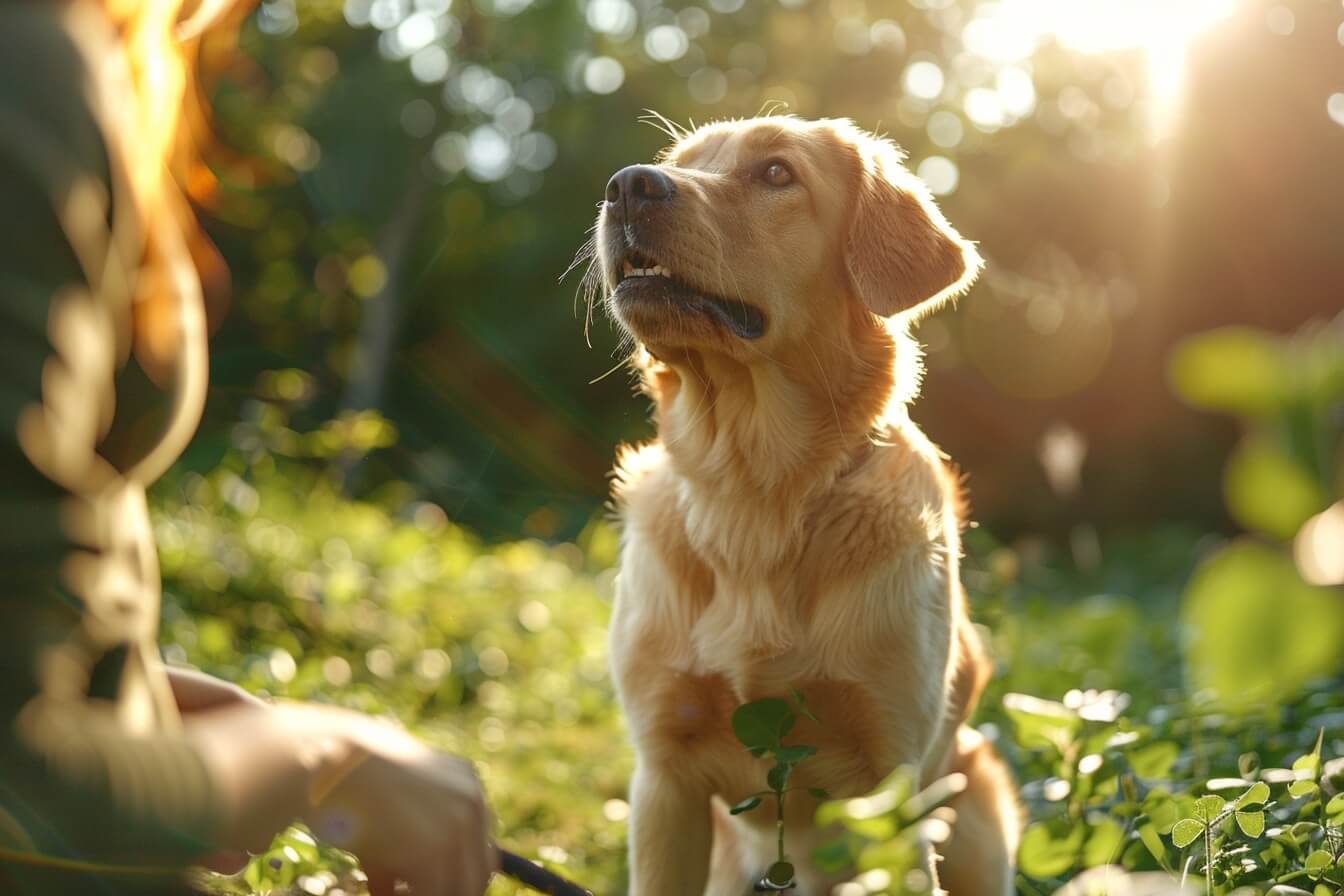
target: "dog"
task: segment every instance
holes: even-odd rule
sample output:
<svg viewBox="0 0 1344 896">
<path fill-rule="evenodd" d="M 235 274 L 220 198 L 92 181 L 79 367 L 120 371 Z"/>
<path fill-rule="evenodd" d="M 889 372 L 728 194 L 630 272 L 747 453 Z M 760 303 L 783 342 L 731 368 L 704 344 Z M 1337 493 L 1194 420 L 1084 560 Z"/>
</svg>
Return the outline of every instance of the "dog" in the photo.
<svg viewBox="0 0 1344 896">
<path fill-rule="evenodd" d="M 987 741 L 964 724 L 990 674 L 957 573 L 964 513 L 958 476 L 906 414 L 922 374 L 917 345 L 906 333 L 910 321 L 966 290 L 982 266 L 975 248 L 950 226 L 894 145 L 844 121 L 772 116 L 673 131 L 674 142 L 653 164 L 625 167 L 608 182 L 594 237 L 594 268 L 608 310 L 635 345 L 634 365 L 653 406 L 658 439 L 618 450 L 612 502 L 622 528 L 621 556 L 610 636 L 611 671 L 637 757 L 630 795 L 630 896 L 741 896 L 775 860 L 774 820 L 760 812 L 730 817 L 724 807 L 762 789 L 767 765 L 735 740 L 729 719 L 737 705 L 797 689 L 820 722 L 800 719 L 790 739 L 820 749 L 797 768 L 789 786 L 823 788 L 833 799 L 863 796 L 900 765 L 916 766 L 926 783 L 954 772 L 965 776 L 951 837 L 926 859 L 927 878 L 954 896 L 1010 895 L 1020 819 L 1012 778 Z M 799 788 L 786 801 L 785 844 L 797 867 L 798 896 L 821 896 L 846 877 L 813 868 L 807 856 L 829 833 L 813 828 L 817 800 Z"/>
</svg>

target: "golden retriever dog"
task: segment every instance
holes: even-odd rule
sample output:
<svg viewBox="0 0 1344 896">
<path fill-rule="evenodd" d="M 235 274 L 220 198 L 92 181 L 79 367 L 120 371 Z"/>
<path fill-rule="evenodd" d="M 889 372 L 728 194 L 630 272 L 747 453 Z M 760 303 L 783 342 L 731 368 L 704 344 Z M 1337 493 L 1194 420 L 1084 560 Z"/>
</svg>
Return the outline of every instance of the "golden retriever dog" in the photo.
<svg viewBox="0 0 1344 896">
<path fill-rule="evenodd" d="M 730 715 L 743 702 L 800 690 L 820 724 L 801 718 L 788 739 L 820 748 L 798 767 L 789 786 L 824 788 L 833 798 L 863 796 L 900 765 L 918 766 L 926 783 L 956 771 L 966 776 L 951 837 L 928 855 L 926 874 L 954 896 L 1010 894 L 1020 817 L 1010 776 L 987 742 L 964 724 L 990 672 L 968 615 L 958 570 L 962 513 L 958 482 L 937 449 L 906 416 L 921 374 L 917 345 L 905 334 L 910 319 L 965 291 L 982 265 L 975 249 L 952 229 L 893 145 L 841 120 L 810 121 L 777 116 L 707 125 L 679 137 L 655 165 L 628 166 L 610 179 L 595 235 L 596 265 L 611 313 L 636 343 L 636 366 L 655 407 L 658 440 L 620 450 L 613 492 L 623 531 L 616 604 L 609 637 L 613 674 L 637 757 L 630 797 L 631 896 L 743 896 L 775 860 L 773 812 L 729 816 L 724 807 L 764 788 L 767 761 L 751 756 L 731 733 Z M 814 830 L 815 799 L 798 789 L 787 798 L 786 849 L 797 866 L 798 896 L 826 895 L 845 875 L 823 875 L 807 857 L 831 832 Z"/>
</svg>

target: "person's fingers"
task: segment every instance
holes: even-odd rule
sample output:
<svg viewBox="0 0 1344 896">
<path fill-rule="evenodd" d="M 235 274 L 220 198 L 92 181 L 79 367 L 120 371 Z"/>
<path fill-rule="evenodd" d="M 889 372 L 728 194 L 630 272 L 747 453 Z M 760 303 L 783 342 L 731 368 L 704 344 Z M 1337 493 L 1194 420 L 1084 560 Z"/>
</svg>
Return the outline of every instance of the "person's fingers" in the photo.
<svg viewBox="0 0 1344 896">
<path fill-rule="evenodd" d="M 488 823 L 489 813 L 478 788 L 466 801 L 463 811 L 465 817 L 457 838 L 454 860 L 457 866 L 457 873 L 463 884 L 462 896 L 481 896 L 488 884 L 495 852 L 489 841 L 490 828 Z"/>
<path fill-rule="evenodd" d="M 461 758 L 455 758 L 451 768 L 461 795 L 458 805 L 454 807 L 455 823 L 455 835 L 450 849 L 446 851 L 452 864 L 449 875 L 461 885 L 453 891 L 454 896 L 481 896 L 488 884 L 495 853 L 489 841 L 491 820 L 477 772 L 473 764 Z"/>
<path fill-rule="evenodd" d="M 463 854 L 459 844 L 454 844 L 443 850 L 441 857 L 442 869 L 448 884 L 444 896 L 480 896 L 471 890 L 473 883 L 473 875 L 470 869 L 465 867 Z"/>
<path fill-rule="evenodd" d="M 482 893 L 486 890 L 497 866 L 497 852 L 487 836 L 482 838 L 485 842 L 479 847 L 475 858 L 479 869 L 479 876 L 477 885 Z"/>
<path fill-rule="evenodd" d="M 460 859 L 463 869 L 463 880 L 466 887 L 462 896 L 481 896 L 487 887 L 489 879 L 489 872 L 486 858 L 482 849 L 478 845 L 464 843 L 463 848 L 460 852 Z"/>
<path fill-rule="evenodd" d="M 471 857 L 465 846 L 466 839 L 473 836 L 471 823 L 463 817 L 465 807 L 457 807 L 446 831 L 438 856 L 438 864 L 448 884 L 445 893 L 449 896 L 480 896 L 479 891 L 473 891 L 477 874 L 476 870 L 471 863 Z"/>
</svg>

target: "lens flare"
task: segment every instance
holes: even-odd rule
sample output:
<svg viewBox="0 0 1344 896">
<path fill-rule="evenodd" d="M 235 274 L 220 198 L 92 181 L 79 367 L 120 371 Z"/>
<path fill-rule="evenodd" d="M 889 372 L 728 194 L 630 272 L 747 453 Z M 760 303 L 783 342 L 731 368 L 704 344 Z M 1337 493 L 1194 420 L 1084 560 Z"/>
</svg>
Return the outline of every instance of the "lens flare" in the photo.
<svg viewBox="0 0 1344 896">
<path fill-rule="evenodd" d="M 1094 54 L 1139 50 L 1145 52 L 1155 130 L 1164 131 L 1176 108 L 1184 82 L 1185 61 L 1191 41 L 1234 10 L 1238 0 L 1040 0 L 1004 0 L 996 4 L 985 4 L 964 33 L 968 47 L 980 55 L 1005 63 L 1027 58 L 1043 41 L 1052 40 L 1073 51 Z"/>
</svg>

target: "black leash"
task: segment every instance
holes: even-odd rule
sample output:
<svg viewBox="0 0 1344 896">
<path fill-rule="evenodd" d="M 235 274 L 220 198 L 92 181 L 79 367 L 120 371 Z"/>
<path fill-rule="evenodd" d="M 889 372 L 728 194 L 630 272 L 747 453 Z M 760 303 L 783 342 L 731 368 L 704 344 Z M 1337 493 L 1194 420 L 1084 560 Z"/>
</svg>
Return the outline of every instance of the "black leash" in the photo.
<svg viewBox="0 0 1344 896">
<path fill-rule="evenodd" d="M 498 852 L 501 873 L 534 890 L 547 896 L 594 896 L 590 891 L 542 867 L 527 859 L 501 848 Z"/>
<path fill-rule="evenodd" d="M 530 861 L 507 850 L 499 848 L 500 872 L 505 875 L 546 896 L 594 896 L 590 891 Z M 791 892 L 796 884 L 791 880 L 781 886 L 763 878 L 753 888 L 758 892 Z"/>
</svg>

